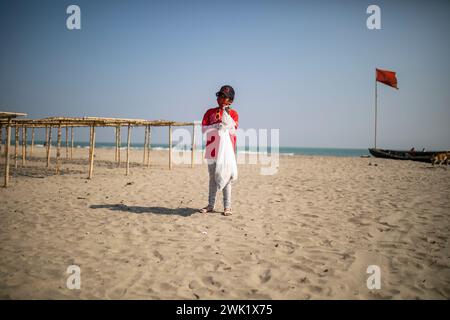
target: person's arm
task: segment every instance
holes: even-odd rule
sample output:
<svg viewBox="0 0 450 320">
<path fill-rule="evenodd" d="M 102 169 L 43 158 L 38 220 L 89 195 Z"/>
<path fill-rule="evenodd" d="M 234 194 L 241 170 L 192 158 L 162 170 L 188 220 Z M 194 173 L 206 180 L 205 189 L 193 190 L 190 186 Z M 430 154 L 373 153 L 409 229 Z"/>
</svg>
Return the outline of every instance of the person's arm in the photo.
<svg viewBox="0 0 450 320">
<path fill-rule="evenodd" d="M 202 122 L 202 132 L 203 134 L 208 131 L 214 129 L 218 129 L 220 124 L 221 123 L 216 123 L 214 124 L 210 123 L 209 118 L 210 120 L 211 109 L 210 109 L 204 114 Z"/>
</svg>

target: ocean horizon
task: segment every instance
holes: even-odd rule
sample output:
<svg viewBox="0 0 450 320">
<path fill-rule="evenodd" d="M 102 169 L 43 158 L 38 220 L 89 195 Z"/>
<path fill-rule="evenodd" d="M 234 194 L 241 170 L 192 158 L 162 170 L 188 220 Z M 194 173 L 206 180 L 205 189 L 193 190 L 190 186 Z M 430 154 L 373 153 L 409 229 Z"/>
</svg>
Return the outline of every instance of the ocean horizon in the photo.
<svg viewBox="0 0 450 320">
<path fill-rule="evenodd" d="M 370 155 L 368 149 L 358 148 L 339 148 L 307 147 L 280 146 L 278 152 L 279 154 L 286 155 L 299 155 L 322 156 L 354 157 L 366 156 Z M 257 147 L 251 147 L 247 146 L 245 147 L 237 146 L 237 152 L 254 153 L 263 153 L 263 150 L 259 151 Z M 115 148 L 115 142 L 96 142 L 96 148 Z M 167 150 L 170 148 L 168 144 L 151 143 L 151 149 L 156 150 Z M 74 141 L 74 147 L 79 148 L 89 148 L 89 142 L 83 141 Z M 144 149 L 144 143 L 131 143 L 131 149 Z M 175 150 L 190 150 L 191 146 L 190 145 L 178 146 L 173 145 Z M 35 146 L 44 146 L 44 141 L 35 141 Z M 61 141 L 61 148 L 65 148 L 65 141 Z M 200 146 L 196 146 L 197 151 L 204 150 Z M 56 142 L 52 140 L 52 146 L 56 147 Z M 11 146 L 14 147 L 14 140 L 11 141 Z M 31 146 L 31 141 L 27 141 L 27 145 Z M 126 144 L 122 144 L 121 148 L 126 148 Z M 271 153 L 269 148 L 267 153 Z"/>
</svg>

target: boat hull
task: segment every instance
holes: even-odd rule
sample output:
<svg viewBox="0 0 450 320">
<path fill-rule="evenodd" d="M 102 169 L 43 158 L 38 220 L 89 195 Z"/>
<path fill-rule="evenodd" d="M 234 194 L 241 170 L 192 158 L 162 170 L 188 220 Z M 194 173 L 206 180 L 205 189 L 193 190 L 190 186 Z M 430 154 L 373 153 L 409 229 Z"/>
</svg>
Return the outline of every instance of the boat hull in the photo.
<svg viewBox="0 0 450 320">
<path fill-rule="evenodd" d="M 425 152 L 415 151 L 406 151 L 396 150 L 368 148 L 370 153 L 373 157 L 381 158 L 399 160 L 407 160 L 423 162 L 430 163 L 432 158 L 436 153 L 445 152 L 447 151 L 429 151 Z"/>
</svg>

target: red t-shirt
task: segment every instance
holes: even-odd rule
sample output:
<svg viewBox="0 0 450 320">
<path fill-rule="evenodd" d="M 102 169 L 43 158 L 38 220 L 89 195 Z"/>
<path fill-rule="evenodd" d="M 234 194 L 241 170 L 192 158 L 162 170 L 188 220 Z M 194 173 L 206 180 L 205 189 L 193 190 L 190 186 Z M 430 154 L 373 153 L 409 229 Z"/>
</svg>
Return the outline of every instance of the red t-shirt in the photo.
<svg viewBox="0 0 450 320">
<path fill-rule="evenodd" d="M 202 131 L 203 133 L 207 132 L 206 141 L 205 159 L 216 159 L 218 148 L 220 142 L 219 139 L 218 130 L 210 127 L 212 125 L 222 122 L 223 109 L 219 107 L 215 107 L 207 110 L 203 117 L 202 124 Z M 230 108 L 229 110 L 229 114 L 236 124 L 235 129 L 237 129 L 238 125 L 238 114 L 235 110 Z M 232 140 L 233 148 L 236 153 L 236 134 L 230 134 L 231 140 Z"/>
</svg>

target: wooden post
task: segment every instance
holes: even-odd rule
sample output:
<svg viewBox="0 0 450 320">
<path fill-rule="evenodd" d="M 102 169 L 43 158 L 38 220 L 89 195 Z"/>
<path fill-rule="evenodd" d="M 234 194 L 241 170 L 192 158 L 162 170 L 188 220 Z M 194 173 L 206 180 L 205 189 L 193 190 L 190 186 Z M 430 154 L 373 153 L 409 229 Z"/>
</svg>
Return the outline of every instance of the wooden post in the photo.
<svg viewBox="0 0 450 320">
<path fill-rule="evenodd" d="M 191 168 L 195 167 L 194 166 L 194 161 L 195 145 L 195 123 L 193 126 L 192 144 L 191 161 Z"/>
<path fill-rule="evenodd" d="M 26 161 L 26 154 L 27 136 L 27 131 L 25 126 L 22 126 L 22 166 L 24 166 Z"/>
<path fill-rule="evenodd" d="M 71 146 L 70 155 L 70 159 L 73 159 L 73 155 L 74 141 L 74 127 L 71 127 Z"/>
<path fill-rule="evenodd" d="M 46 126 L 45 129 L 45 147 L 47 147 L 48 141 L 48 126 Z"/>
<path fill-rule="evenodd" d="M 116 125 L 115 132 L 115 160 L 113 161 L 117 162 L 118 158 L 118 129 Z"/>
<path fill-rule="evenodd" d="M 68 136 L 68 126 L 66 126 L 65 129 L 66 136 L 65 139 L 66 157 L 67 160 L 69 157 L 69 152 L 68 143 L 69 145 L 68 139 L 69 141 Z"/>
<path fill-rule="evenodd" d="M 93 171 L 95 152 L 95 125 L 92 125 L 91 127 L 90 142 L 90 154 L 89 152 L 90 157 L 89 170 L 89 174 L 88 179 L 92 179 L 93 175 Z"/>
<path fill-rule="evenodd" d="M 151 126 L 149 126 L 148 129 L 147 148 L 147 167 L 151 166 L 150 165 L 150 153 L 151 141 L 150 143 L 151 139 Z"/>
<path fill-rule="evenodd" d="M 93 126 L 89 127 L 90 133 L 89 138 L 89 142 L 88 157 L 89 165 L 90 163 L 92 151 L 92 127 Z M 89 168 L 88 170 L 88 179 L 89 177 Z"/>
<path fill-rule="evenodd" d="M 131 134 L 131 125 L 128 125 L 127 145 L 127 156 L 126 171 L 126 175 L 130 174 L 129 173 L 129 162 L 130 152 Z"/>
<path fill-rule="evenodd" d="M 10 150 L 11 130 L 11 119 L 8 119 L 8 122 L 6 126 L 6 135 L 5 154 L 6 157 L 5 162 L 5 170 L 4 183 L 4 187 L 7 187 L 9 182 L 9 174 L 10 154 Z"/>
<path fill-rule="evenodd" d="M 56 174 L 59 174 L 60 172 L 60 167 L 61 145 L 61 125 L 60 123 L 58 127 L 57 140 L 57 146 L 56 163 Z"/>
<path fill-rule="evenodd" d="M 15 126 L 15 148 L 14 165 L 14 166 L 16 170 L 18 166 L 18 157 L 19 139 L 19 129 L 17 123 Z"/>
<path fill-rule="evenodd" d="M 3 143 L 3 127 L 4 126 L 0 125 L 0 156 L 1 154 Z"/>
<path fill-rule="evenodd" d="M 35 129 L 33 126 L 32 130 L 31 141 L 30 156 L 31 157 L 33 153 L 34 146 L 35 134 Z"/>
<path fill-rule="evenodd" d="M 50 166 L 51 152 L 52 134 L 52 128 L 50 125 L 48 132 L 47 149 L 47 168 L 51 167 Z"/>
<path fill-rule="evenodd" d="M 172 127 L 173 126 L 169 125 L 169 170 L 173 169 L 172 168 Z"/>
<path fill-rule="evenodd" d="M 121 127 L 119 124 L 118 129 L 118 151 L 117 155 L 118 155 L 117 161 L 117 165 L 120 166 L 121 160 Z"/>
<path fill-rule="evenodd" d="M 145 126 L 144 142 L 143 155 L 143 165 L 147 164 L 146 163 L 147 149 L 148 128 L 148 126 Z"/>
</svg>

